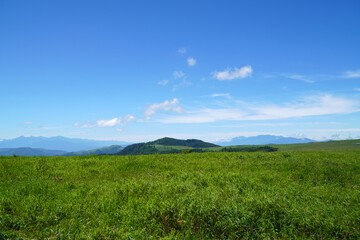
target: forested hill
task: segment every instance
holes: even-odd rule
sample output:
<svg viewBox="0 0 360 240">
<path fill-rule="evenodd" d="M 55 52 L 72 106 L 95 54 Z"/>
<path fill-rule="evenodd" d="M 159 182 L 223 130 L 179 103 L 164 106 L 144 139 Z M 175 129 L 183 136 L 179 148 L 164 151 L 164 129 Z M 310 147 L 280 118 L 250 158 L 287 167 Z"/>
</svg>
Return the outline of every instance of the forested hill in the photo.
<svg viewBox="0 0 360 240">
<path fill-rule="evenodd" d="M 166 137 L 150 142 L 148 142 L 148 144 L 153 145 L 173 146 L 184 146 L 194 148 L 203 148 L 214 147 L 218 147 L 218 145 L 217 145 L 199 140 L 195 139 L 191 139 L 183 140 Z"/>
<path fill-rule="evenodd" d="M 145 143 L 141 143 L 133 144 L 124 148 L 124 149 L 116 154 L 121 155 L 139 155 L 154 154 L 158 153 L 160 154 L 175 153 L 179 153 L 185 150 L 190 150 L 196 152 L 202 152 L 204 148 L 220 147 L 214 144 L 195 139 L 182 140 L 171 138 L 166 137 L 157 140 Z"/>
</svg>

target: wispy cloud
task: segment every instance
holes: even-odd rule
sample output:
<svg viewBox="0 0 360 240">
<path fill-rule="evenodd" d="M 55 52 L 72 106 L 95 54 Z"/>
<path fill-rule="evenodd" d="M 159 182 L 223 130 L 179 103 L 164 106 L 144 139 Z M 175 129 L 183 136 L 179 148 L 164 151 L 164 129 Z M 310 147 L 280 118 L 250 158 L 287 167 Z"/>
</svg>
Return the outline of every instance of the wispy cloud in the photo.
<svg viewBox="0 0 360 240">
<path fill-rule="evenodd" d="M 155 114 L 160 110 L 167 112 L 171 111 L 174 112 L 179 113 L 183 112 L 183 110 L 179 105 L 179 100 L 176 98 L 174 98 L 174 99 L 170 101 L 168 100 L 163 101 L 165 102 L 152 104 L 145 108 L 144 114 L 147 120 L 148 120 Z"/>
<path fill-rule="evenodd" d="M 360 132 L 360 128 L 350 128 L 348 129 L 307 129 L 303 131 L 312 132 Z"/>
<path fill-rule="evenodd" d="M 134 121 L 136 119 L 133 115 L 127 114 L 123 119 L 123 123 L 125 124 L 129 124 L 127 123 Z"/>
<path fill-rule="evenodd" d="M 156 84 L 164 86 L 168 84 L 170 82 L 167 80 L 161 80 L 163 81 L 158 81 L 158 83 Z"/>
<path fill-rule="evenodd" d="M 183 87 L 191 86 L 193 83 L 191 81 L 187 81 L 186 78 L 183 78 L 181 82 L 175 85 L 174 84 L 173 91 L 175 91 L 180 88 Z"/>
<path fill-rule="evenodd" d="M 315 81 L 308 78 L 302 75 L 294 74 L 290 75 L 286 75 L 284 76 L 290 79 L 298 80 L 309 83 L 314 83 Z"/>
<path fill-rule="evenodd" d="M 222 81 L 227 80 L 231 80 L 239 78 L 246 78 L 251 76 L 253 72 L 253 71 L 252 67 L 248 65 L 240 68 L 236 68 L 236 66 L 233 71 L 231 68 L 229 68 L 223 71 L 218 72 L 216 71 L 212 73 L 213 77 L 218 80 Z"/>
<path fill-rule="evenodd" d="M 354 88 L 355 91 L 360 91 L 360 88 Z"/>
<path fill-rule="evenodd" d="M 196 111 L 190 112 L 189 113 L 189 114 L 181 116 L 172 116 L 162 119 L 159 120 L 160 122 L 165 123 L 207 123 L 220 121 L 224 121 L 239 120 L 246 116 L 246 113 L 242 111 L 239 109 L 218 109 L 207 108 Z"/>
<path fill-rule="evenodd" d="M 187 60 L 188 66 L 195 66 L 197 62 L 196 59 L 192 58 L 194 57 L 189 57 Z"/>
<path fill-rule="evenodd" d="M 249 119 L 276 119 L 297 117 L 301 117 L 321 115 L 336 114 L 349 113 L 359 111 L 359 107 L 356 107 L 356 103 L 346 99 L 338 97 L 334 97 L 330 95 L 323 95 L 319 96 L 312 96 L 304 98 L 302 100 L 295 103 L 291 103 L 284 106 L 264 106 L 256 107 L 253 109 L 257 114 L 253 116 L 249 116 Z"/>
<path fill-rule="evenodd" d="M 271 126 L 269 127 L 278 126 L 291 126 L 295 124 L 286 122 L 284 123 L 253 123 L 239 124 L 233 125 L 235 124 L 227 125 L 215 125 L 211 127 L 216 128 L 240 128 L 252 126 L 266 126 L 264 127 Z"/>
<path fill-rule="evenodd" d="M 185 74 L 181 71 L 174 71 L 173 73 L 173 77 L 176 79 L 178 79 L 185 76 Z"/>
<path fill-rule="evenodd" d="M 228 99 L 232 98 L 230 94 L 228 93 L 215 93 L 210 96 L 212 97 L 221 97 L 228 98 Z"/>
<path fill-rule="evenodd" d="M 177 49 L 179 50 L 177 51 L 180 55 L 184 55 L 187 51 L 187 49 L 185 48 L 179 48 L 181 49 Z"/>
<path fill-rule="evenodd" d="M 125 125 L 134 120 L 135 120 L 135 117 L 129 114 L 124 117 L 117 117 L 112 119 L 106 120 L 99 120 L 94 123 L 88 122 L 87 124 L 83 124 L 75 123 L 74 126 L 76 127 L 91 128 L 98 127 L 102 128 L 107 127 L 113 127 L 123 125 Z"/>
<path fill-rule="evenodd" d="M 355 70 L 357 71 L 346 71 L 342 76 L 342 78 L 360 78 L 360 70 Z"/>
<path fill-rule="evenodd" d="M 247 103 L 240 104 L 240 101 L 233 101 L 236 102 L 233 107 L 225 108 L 203 108 L 198 110 L 186 112 L 187 114 L 179 116 L 170 116 L 159 120 L 160 122 L 167 123 L 206 123 L 222 121 L 240 121 L 245 120 L 249 121 L 264 120 L 271 120 L 293 118 L 324 115 L 335 114 L 345 114 L 360 111 L 358 103 L 342 98 L 329 95 L 320 95 L 318 96 L 313 96 L 307 97 L 295 102 L 278 105 L 262 105 Z"/>
<path fill-rule="evenodd" d="M 29 125 L 33 124 L 33 122 L 24 122 L 25 125 Z"/>
</svg>

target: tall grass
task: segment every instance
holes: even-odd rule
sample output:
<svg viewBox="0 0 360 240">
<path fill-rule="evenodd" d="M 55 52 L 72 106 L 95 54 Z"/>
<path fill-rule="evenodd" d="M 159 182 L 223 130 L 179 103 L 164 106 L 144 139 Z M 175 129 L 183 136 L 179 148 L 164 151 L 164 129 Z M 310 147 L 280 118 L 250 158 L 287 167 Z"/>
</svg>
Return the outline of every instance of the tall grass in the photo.
<svg viewBox="0 0 360 240">
<path fill-rule="evenodd" d="M 71 157 L 0 157 L 0 239 L 189 239 L 360 239 L 360 153 L 355 151 L 342 152 L 282 153 L 200 153 L 138 156 L 93 156 Z"/>
</svg>

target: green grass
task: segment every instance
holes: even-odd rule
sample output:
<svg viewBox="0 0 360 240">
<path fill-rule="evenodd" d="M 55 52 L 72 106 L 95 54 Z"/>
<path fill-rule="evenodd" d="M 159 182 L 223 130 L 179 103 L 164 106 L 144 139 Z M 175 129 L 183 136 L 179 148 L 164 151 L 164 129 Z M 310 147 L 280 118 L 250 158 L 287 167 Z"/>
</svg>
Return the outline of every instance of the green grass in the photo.
<svg viewBox="0 0 360 240">
<path fill-rule="evenodd" d="M 204 153 L 133 156 L 32 157 L 0 157 L 0 239 L 179 239 L 360 239 L 360 151 L 336 151 L 338 152 Z"/>
</svg>

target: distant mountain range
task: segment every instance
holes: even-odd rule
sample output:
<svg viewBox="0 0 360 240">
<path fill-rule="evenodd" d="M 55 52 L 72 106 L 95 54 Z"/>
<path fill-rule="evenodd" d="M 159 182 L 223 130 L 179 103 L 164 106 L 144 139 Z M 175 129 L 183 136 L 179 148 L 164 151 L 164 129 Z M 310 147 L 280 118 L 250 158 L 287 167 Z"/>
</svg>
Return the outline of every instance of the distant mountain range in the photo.
<svg viewBox="0 0 360 240">
<path fill-rule="evenodd" d="M 123 149 L 123 147 L 118 145 L 114 145 L 106 147 L 100 148 L 84 151 L 68 152 L 60 150 L 53 150 L 37 148 L 22 147 L 20 148 L 0 148 L 0 156 L 11 156 L 15 155 L 22 156 L 74 156 L 95 155 L 107 155 L 115 154 L 119 152 Z"/>
<path fill-rule="evenodd" d="M 31 148 L 35 148 L 48 149 L 59 150 L 67 152 L 85 151 L 114 145 L 126 146 L 131 144 L 131 143 L 120 141 L 110 141 L 94 140 L 84 139 L 68 138 L 60 136 L 54 137 L 22 137 L 24 136 L 16 138 L 7 140 L 0 141 L 0 148 L 24 148 L 22 147 Z"/>
<path fill-rule="evenodd" d="M 232 138 L 230 141 L 226 142 L 217 142 L 218 145 L 223 146 L 244 145 L 259 145 L 280 144 L 288 144 L 301 143 L 305 143 L 316 142 L 316 141 L 306 138 L 299 138 L 287 137 L 271 135 L 257 135 L 259 136 L 247 137 L 242 137 L 244 136 Z"/>
<path fill-rule="evenodd" d="M 22 156 L 51 156 L 62 155 L 66 153 L 66 151 L 56 150 L 52 150 L 36 148 L 22 147 L 20 148 L 0 148 L 0 156 L 11 156 L 15 155 Z"/>
</svg>

